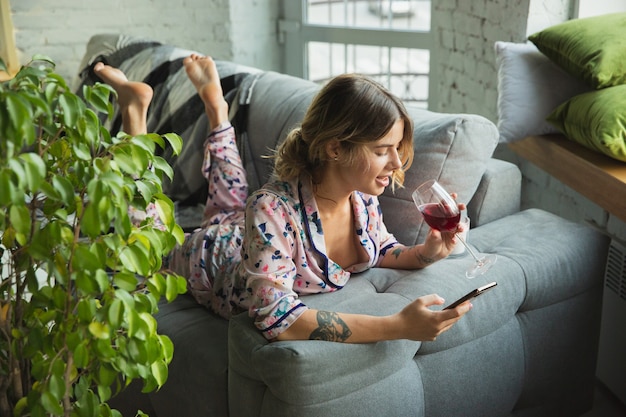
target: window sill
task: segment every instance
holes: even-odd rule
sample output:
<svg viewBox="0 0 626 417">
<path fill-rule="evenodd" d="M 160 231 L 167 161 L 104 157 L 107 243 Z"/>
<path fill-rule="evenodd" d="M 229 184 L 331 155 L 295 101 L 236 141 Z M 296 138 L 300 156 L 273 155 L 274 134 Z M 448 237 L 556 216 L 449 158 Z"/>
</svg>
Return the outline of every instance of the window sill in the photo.
<svg viewBox="0 0 626 417">
<path fill-rule="evenodd" d="M 599 153 L 590 150 L 577 143 L 569 140 L 562 135 L 543 135 L 539 136 L 530 136 L 522 140 L 508 144 L 515 153 L 529 161 L 600 206 L 613 215 L 626 222 L 626 163 L 618 161 Z"/>
</svg>

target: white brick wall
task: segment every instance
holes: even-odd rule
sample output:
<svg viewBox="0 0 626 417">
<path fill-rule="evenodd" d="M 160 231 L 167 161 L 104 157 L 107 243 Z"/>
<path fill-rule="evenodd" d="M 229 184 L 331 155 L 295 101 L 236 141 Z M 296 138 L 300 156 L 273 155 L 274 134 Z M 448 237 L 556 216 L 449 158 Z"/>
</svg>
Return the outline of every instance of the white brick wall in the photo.
<svg viewBox="0 0 626 417">
<path fill-rule="evenodd" d="M 57 0 L 53 2 L 42 0 L 11 0 L 12 17 L 20 63 L 25 64 L 35 53 L 49 56 L 56 62 L 58 72 L 69 80 L 76 74 L 88 40 L 93 35 L 99 33 L 121 33 L 148 38 L 209 54 L 217 57 L 263 68 L 277 70 L 281 61 L 275 34 L 279 0 L 239 0 L 232 2 L 225 0 L 111 0 L 107 1 L 89 0 Z"/>
</svg>

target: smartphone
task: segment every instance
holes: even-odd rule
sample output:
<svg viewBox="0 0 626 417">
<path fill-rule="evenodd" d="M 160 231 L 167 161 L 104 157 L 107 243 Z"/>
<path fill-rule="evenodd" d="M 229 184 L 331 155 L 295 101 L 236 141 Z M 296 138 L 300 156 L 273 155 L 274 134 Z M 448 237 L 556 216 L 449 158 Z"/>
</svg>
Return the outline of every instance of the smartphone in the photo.
<svg viewBox="0 0 626 417">
<path fill-rule="evenodd" d="M 444 310 L 454 308 L 460 304 L 466 301 L 474 298 L 484 293 L 497 285 L 496 281 L 490 283 L 483 286 L 473 290 L 464 296 L 460 298 L 448 306 L 444 308 Z"/>
</svg>

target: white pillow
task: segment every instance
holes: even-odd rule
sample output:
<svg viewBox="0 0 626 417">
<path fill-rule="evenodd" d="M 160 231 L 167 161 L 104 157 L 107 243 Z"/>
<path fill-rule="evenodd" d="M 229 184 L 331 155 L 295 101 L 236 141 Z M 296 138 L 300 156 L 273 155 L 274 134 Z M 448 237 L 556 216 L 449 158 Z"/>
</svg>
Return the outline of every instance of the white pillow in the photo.
<svg viewBox="0 0 626 417">
<path fill-rule="evenodd" d="M 592 90 L 584 82 L 573 77 L 551 61 L 544 55 L 531 43 L 514 43 L 497 41 L 495 45 L 496 65 L 498 73 L 498 129 L 500 134 L 499 143 L 507 143 L 522 139 L 531 135 L 539 135 L 559 132 L 555 127 L 548 123 L 545 119 L 556 107 L 574 96 Z"/>
</svg>

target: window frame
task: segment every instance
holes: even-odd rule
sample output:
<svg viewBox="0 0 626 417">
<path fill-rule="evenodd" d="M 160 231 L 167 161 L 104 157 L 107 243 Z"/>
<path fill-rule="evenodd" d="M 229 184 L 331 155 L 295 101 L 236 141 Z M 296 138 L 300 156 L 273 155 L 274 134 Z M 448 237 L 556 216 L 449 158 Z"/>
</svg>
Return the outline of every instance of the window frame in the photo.
<svg viewBox="0 0 626 417">
<path fill-rule="evenodd" d="M 285 46 L 285 61 L 284 70 L 287 74 L 302 78 L 308 79 L 308 50 L 307 46 L 309 42 L 317 42 L 335 44 L 376 46 L 392 48 L 403 48 L 427 50 L 431 56 L 428 73 L 428 103 L 430 108 L 432 98 L 436 96 L 433 89 L 437 84 L 432 70 L 434 49 L 433 44 L 432 21 L 430 31 L 418 30 L 406 30 L 377 28 L 345 27 L 306 23 L 306 6 L 307 0 L 283 0 L 284 19 L 280 19 L 278 23 L 279 41 Z"/>
</svg>

